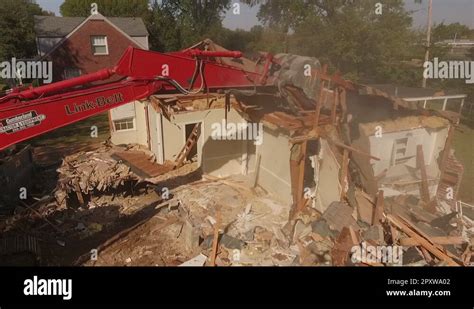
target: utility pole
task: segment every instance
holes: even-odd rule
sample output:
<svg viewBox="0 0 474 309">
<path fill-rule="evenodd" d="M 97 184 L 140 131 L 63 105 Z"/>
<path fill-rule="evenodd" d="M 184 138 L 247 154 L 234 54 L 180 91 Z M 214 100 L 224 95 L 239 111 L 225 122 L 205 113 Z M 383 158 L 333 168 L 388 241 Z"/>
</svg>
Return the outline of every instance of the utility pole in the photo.
<svg viewBox="0 0 474 309">
<path fill-rule="evenodd" d="M 424 61 L 427 62 L 429 59 L 429 52 L 431 44 L 431 34 L 432 14 L 432 0 L 429 0 L 428 6 L 428 15 L 427 34 L 427 39 L 425 57 Z M 423 76 L 422 87 L 425 88 L 426 88 L 426 80 L 425 76 Z"/>
</svg>

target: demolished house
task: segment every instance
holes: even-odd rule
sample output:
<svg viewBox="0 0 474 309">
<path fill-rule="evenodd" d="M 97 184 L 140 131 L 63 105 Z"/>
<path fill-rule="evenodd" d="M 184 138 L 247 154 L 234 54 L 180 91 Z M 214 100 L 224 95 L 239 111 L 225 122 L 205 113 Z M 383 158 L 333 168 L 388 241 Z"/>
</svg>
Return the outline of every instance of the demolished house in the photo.
<svg viewBox="0 0 474 309">
<path fill-rule="evenodd" d="M 111 141 L 115 144 L 139 144 L 132 149 L 114 146 L 108 149 L 106 159 L 91 153 L 64 159 L 60 187 L 55 196 L 97 208 L 99 204 L 92 196 L 94 192 L 127 187 L 131 195 L 139 183 L 151 184 L 162 197 L 154 206 L 169 215 L 175 211 L 177 217 L 168 218 L 149 231 L 134 225 L 142 233 L 154 233 L 179 221 L 182 225 L 169 233 L 183 237 L 188 255 L 163 264 L 176 265 L 190 259 L 185 265 L 389 265 L 397 263 L 350 259 L 351 249 L 355 246 L 405 246 L 405 255 L 398 265 L 469 265 L 472 256 L 473 222 L 458 209 L 457 196 L 463 170 L 451 147 L 455 123 L 441 113 L 424 109 L 415 102 L 408 102 L 374 87 L 352 83 L 335 74 L 331 75 L 313 58 L 283 54 L 274 56 L 279 67 L 278 91 L 231 90 L 215 94 L 204 93 L 177 96 L 155 95 L 146 100 L 114 109 L 134 124 L 129 129 L 113 131 Z M 170 173 L 176 173 L 184 166 L 194 166 L 203 176 L 183 184 L 168 183 Z M 135 240 L 142 245 L 137 264 L 144 263 L 143 257 L 153 255 L 154 246 L 135 235 Z M 123 251 L 121 245 L 129 247 L 123 239 L 110 246 L 108 258 L 110 263 L 114 250 Z M 215 61 L 233 61 L 232 65 L 246 67 L 252 60 L 219 58 Z M 204 41 L 207 50 L 226 50 L 209 41 Z M 102 180 L 93 178 L 97 169 L 103 170 Z M 127 265 L 136 259 L 123 254 Z M 164 198 L 161 193 L 170 189 L 172 196 Z M 88 169 L 87 162 L 96 162 L 97 166 Z M 309 65 L 311 74 L 302 74 Z"/>
<path fill-rule="evenodd" d="M 256 184 L 280 197 L 285 202 L 296 203 L 303 188 L 310 188 L 319 210 L 324 211 L 331 202 L 337 200 L 347 192 L 347 175 L 340 175 L 357 169 L 359 185 L 368 193 L 373 195 L 383 189 L 385 197 L 406 194 L 420 196 L 420 183 L 426 182 L 431 198 L 435 195 L 440 185 L 443 149 L 450 149 L 448 135 L 452 127 L 450 121 L 437 114 L 418 109 L 394 97 L 395 102 L 377 92 L 367 96 L 367 87 L 340 80 L 342 85 L 333 80 L 331 76 L 322 76 L 334 84 L 329 87 L 322 87 L 318 94 L 310 87 L 318 88 L 319 76 L 309 83 L 295 79 L 307 63 L 316 68 L 313 75 L 318 75 L 319 61 L 305 57 L 286 57 L 291 59 L 280 86 L 280 93 L 256 94 L 251 92 L 233 91 L 220 95 L 193 95 L 170 97 L 152 96 L 149 101 L 135 109 L 137 126 L 133 133 L 135 137 L 126 136 L 120 131 L 112 132 L 112 141 L 116 144 L 138 143 L 146 147 L 155 154 L 158 163 L 163 165 L 167 161 L 177 161 L 186 144 L 192 142 L 192 147 L 185 159 L 197 161 L 204 174 L 221 177 L 239 174 L 253 176 Z M 454 185 L 455 192 L 462 174 L 462 167 L 459 167 Z M 349 164 L 343 161 L 344 150 L 349 151 L 351 159 Z M 303 187 L 298 174 L 300 169 L 305 171 Z M 196 127 L 200 132 L 194 142 L 191 138 Z M 315 102 L 318 95 L 324 100 L 318 107 Z M 451 153 L 447 157 L 460 166 Z M 223 48 L 213 44 L 212 48 L 219 50 Z"/>
</svg>

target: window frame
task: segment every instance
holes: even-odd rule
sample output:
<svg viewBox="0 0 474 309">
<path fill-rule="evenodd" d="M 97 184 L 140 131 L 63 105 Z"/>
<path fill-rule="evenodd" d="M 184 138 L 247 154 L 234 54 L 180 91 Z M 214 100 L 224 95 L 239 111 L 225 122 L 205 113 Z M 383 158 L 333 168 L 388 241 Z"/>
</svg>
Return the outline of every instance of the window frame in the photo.
<svg viewBox="0 0 474 309">
<path fill-rule="evenodd" d="M 135 131 L 136 129 L 136 117 L 126 117 L 128 118 L 116 119 L 112 120 L 113 122 L 114 133 L 115 132 L 120 132 Z M 126 124 L 128 127 L 128 125 L 131 121 L 132 127 L 132 128 L 119 129 L 117 128 L 117 124 L 121 124 L 119 125 Z"/>
<path fill-rule="evenodd" d="M 91 50 L 93 55 L 96 56 L 109 55 L 108 43 L 107 36 L 105 35 L 91 35 L 90 39 L 91 43 Z M 94 40 L 94 38 L 104 38 L 104 44 L 106 45 L 95 45 Z M 96 53 L 95 51 L 95 47 L 102 47 L 100 46 L 105 46 L 105 53 Z"/>
</svg>

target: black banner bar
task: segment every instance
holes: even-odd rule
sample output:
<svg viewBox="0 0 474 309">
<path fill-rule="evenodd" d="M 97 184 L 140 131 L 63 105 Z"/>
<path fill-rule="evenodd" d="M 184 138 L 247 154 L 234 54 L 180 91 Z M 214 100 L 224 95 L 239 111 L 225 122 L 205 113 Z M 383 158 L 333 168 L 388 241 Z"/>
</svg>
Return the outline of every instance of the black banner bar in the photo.
<svg viewBox="0 0 474 309">
<path fill-rule="evenodd" d="M 214 304 L 220 303 L 235 304 L 296 304 L 384 304 L 403 305 L 407 304 L 436 306 L 440 305 L 457 304 L 456 308 L 472 308 L 474 296 L 473 280 L 474 276 L 473 268 L 447 267 L 434 268 L 430 267 L 419 268 L 395 267 L 388 268 L 366 267 L 250 267 L 206 268 L 182 267 L 155 268 L 127 267 L 120 268 L 110 267 L 90 267 L 62 268 L 46 267 L 44 268 L 0 268 L 1 279 L 0 292 L 0 309 L 9 308 L 8 304 L 51 304 L 63 307 L 70 305 L 93 304 Z M 72 286 L 70 298 L 67 289 L 67 281 L 60 280 L 65 285 L 59 286 L 59 280 L 49 281 L 44 279 L 72 279 Z M 57 294 L 37 296 L 48 292 Z"/>
</svg>

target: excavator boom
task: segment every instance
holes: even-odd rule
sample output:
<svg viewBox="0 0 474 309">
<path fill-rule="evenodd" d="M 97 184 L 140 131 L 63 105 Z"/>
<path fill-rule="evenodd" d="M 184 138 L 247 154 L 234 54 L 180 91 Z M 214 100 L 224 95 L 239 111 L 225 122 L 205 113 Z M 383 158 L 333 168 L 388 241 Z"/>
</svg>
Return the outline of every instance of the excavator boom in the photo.
<svg viewBox="0 0 474 309">
<path fill-rule="evenodd" d="M 239 58 L 243 55 L 237 51 L 209 51 L 192 49 L 166 54 L 129 47 L 114 68 L 103 69 L 97 72 L 66 80 L 34 88 L 17 88 L 12 90 L 5 96 L 0 98 L 0 150 L 42 134 L 136 100 L 143 100 L 154 94 L 182 94 L 186 95 L 201 92 L 214 92 L 219 90 L 265 86 L 271 83 L 273 79 L 267 78 L 268 64 L 262 70 L 257 64 L 252 70 L 246 70 L 241 67 L 220 63 L 215 60 L 222 57 Z"/>
</svg>

